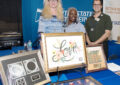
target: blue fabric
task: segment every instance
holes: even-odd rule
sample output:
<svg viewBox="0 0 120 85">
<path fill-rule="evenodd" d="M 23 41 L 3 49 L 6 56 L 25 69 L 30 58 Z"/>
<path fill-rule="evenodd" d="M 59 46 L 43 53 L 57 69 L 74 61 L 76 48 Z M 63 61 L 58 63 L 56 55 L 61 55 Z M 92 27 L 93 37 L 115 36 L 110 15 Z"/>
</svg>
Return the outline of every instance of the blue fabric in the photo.
<svg viewBox="0 0 120 85">
<path fill-rule="evenodd" d="M 53 17 L 50 19 L 45 19 L 41 16 L 39 20 L 39 23 L 38 32 L 49 33 L 60 33 L 64 32 L 64 30 L 62 26 L 63 26 L 62 22 L 55 17 Z"/>
<path fill-rule="evenodd" d="M 28 42 L 30 40 L 33 42 L 37 39 L 38 35 L 37 36 L 38 28 L 38 23 L 35 22 L 35 20 L 36 12 L 37 8 L 41 8 L 42 10 L 43 6 L 43 0 L 22 0 L 22 21 L 23 35 L 24 42 Z"/>
<path fill-rule="evenodd" d="M 96 79 L 99 80 L 100 79 L 112 77 L 118 76 L 112 72 L 108 70 L 101 70 L 103 71 L 99 71 L 86 74 L 86 72 L 84 71 L 81 73 L 85 76 L 91 76 Z M 70 70 L 66 71 L 66 75 L 68 79 L 73 79 L 82 77 L 80 74 L 80 72 L 76 72 L 74 68 L 73 70 Z"/>
<path fill-rule="evenodd" d="M 84 70 L 82 73 L 84 76 L 91 76 L 98 81 L 104 85 L 120 85 L 120 76 L 116 75 L 116 74 L 109 70 L 101 70 L 103 71 L 99 71 L 86 74 Z M 65 72 L 67 78 L 70 79 L 80 78 L 81 77 L 80 72 L 76 72 L 75 70 L 77 69 L 72 69 L 74 70 L 67 70 L 66 73 Z M 120 65 L 120 59 L 115 59 L 117 60 L 112 60 L 108 62 L 113 62 L 119 65 Z"/>
<path fill-rule="evenodd" d="M 12 47 L 12 49 L 4 50 L 0 50 L 0 57 L 3 56 L 11 55 L 13 53 L 18 53 L 19 50 L 23 50 L 24 48 L 24 46 L 16 46 Z"/>
<path fill-rule="evenodd" d="M 120 76 L 116 75 L 116 74 L 109 70 L 104 70 L 96 72 L 94 72 L 86 74 L 85 70 L 83 68 L 82 74 L 85 76 L 91 76 L 98 81 L 104 85 L 120 85 Z M 60 77 L 60 81 L 72 79 L 79 78 L 81 78 L 80 72 L 74 70 L 79 70 L 79 68 L 75 69 L 62 71 L 62 75 Z M 12 52 L 18 53 L 17 52 L 19 51 L 17 50 L 22 50 L 25 48 L 22 46 L 17 46 L 19 47 L 14 47 L 10 50 L 4 50 L 0 51 L 0 56 L 3 56 L 12 54 Z M 50 77 L 52 81 L 52 83 L 57 81 L 58 79 L 58 77 L 56 73 L 55 75 L 51 75 Z M 119 65 L 120 65 L 120 59 L 115 59 L 117 60 L 112 60 L 108 61 L 109 63 L 113 62 Z M 111 46 L 117 43 L 114 42 L 116 41 L 112 41 L 112 43 L 110 40 L 109 45 Z M 0 80 L 0 85 L 2 85 L 2 83 Z M 112 51 L 116 50 L 114 49 L 115 50 L 110 50 Z M 48 85 L 51 83 L 47 84 Z M 118 43 L 117 45 L 119 45 Z M 111 47 L 110 49 L 112 49 Z"/>
<path fill-rule="evenodd" d="M 37 8 L 43 9 L 43 1 L 45 0 L 22 0 L 22 20 L 23 36 L 24 42 L 28 42 L 30 39 L 33 43 L 38 37 L 38 33 L 37 35 L 38 31 L 38 23 L 35 22 L 35 20 L 36 12 Z M 92 1 L 94 0 L 61 0 L 62 2 L 63 9 L 66 10 L 70 7 L 74 7 L 77 8 L 78 11 L 82 11 L 83 12 L 79 12 L 80 20 L 82 23 L 86 23 L 85 22 L 87 18 L 87 17 L 91 15 L 89 12 L 92 11 Z M 67 13 L 64 13 L 65 17 L 67 16 Z"/>
<path fill-rule="evenodd" d="M 115 43 L 118 41 L 111 40 L 113 41 L 108 41 L 109 50 L 108 51 L 108 56 L 118 56 L 119 59 L 120 57 L 120 44 Z"/>
<path fill-rule="evenodd" d="M 104 85 L 120 85 L 120 78 L 118 77 L 113 77 L 109 78 L 101 80 L 99 81 Z"/>
<path fill-rule="evenodd" d="M 58 76 L 56 75 L 52 76 L 50 76 L 51 80 L 51 83 L 57 82 L 58 78 Z M 68 80 L 65 74 L 62 74 L 60 77 L 59 81 L 61 81 Z M 50 85 L 50 83 L 49 83 L 45 85 Z"/>
<path fill-rule="evenodd" d="M 73 23 L 69 25 L 67 26 L 69 27 L 65 27 L 65 32 L 81 32 L 86 33 L 86 31 L 84 27 L 84 25 L 79 22 L 77 23 Z"/>
<path fill-rule="evenodd" d="M 14 46 L 16 47 L 12 47 L 12 49 L 4 50 L 0 50 L 0 57 L 5 57 L 3 56 L 11 55 L 14 51 L 14 53 L 18 53 L 19 50 L 23 50 L 24 48 L 24 46 Z M 58 76 L 56 75 L 51 75 L 50 78 L 52 82 L 53 84 L 53 82 L 57 82 L 58 78 Z M 67 76 L 66 78 L 65 74 L 61 74 L 59 80 L 60 81 L 67 80 Z M 4 85 L 2 83 L 2 79 L 0 79 L 0 85 Z M 51 83 L 47 84 L 45 85 L 51 85 L 49 84 Z"/>
</svg>

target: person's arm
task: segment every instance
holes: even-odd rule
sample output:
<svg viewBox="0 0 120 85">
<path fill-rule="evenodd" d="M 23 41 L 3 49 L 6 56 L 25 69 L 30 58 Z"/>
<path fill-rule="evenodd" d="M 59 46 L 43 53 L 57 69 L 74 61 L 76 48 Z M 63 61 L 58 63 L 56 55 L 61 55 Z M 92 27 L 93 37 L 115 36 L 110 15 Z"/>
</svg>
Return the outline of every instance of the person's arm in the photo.
<svg viewBox="0 0 120 85">
<path fill-rule="evenodd" d="M 86 40 L 89 46 L 91 43 L 91 42 L 87 33 L 86 34 Z"/>
<path fill-rule="evenodd" d="M 105 32 L 99 39 L 95 41 L 95 44 L 98 44 L 103 42 L 104 41 L 110 36 L 112 28 L 112 22 L 110 16 L 106 15 L 108 16 L 105 18 L 105 28 L 106 28 Z"/>
<path fill-rule="evenodd" d="M 89 19 L 88 17 L 85 23 L 85 27 L 84 25 L 86 33 L 86 40 L 89 46 L 90 45 L 91 45 L 92 42 L 91 42 L 87 33 L 89 30 L 88 31 L 89 25 L 88 26 L 89 22 Z"/>
<path fill-rule="evenodd" d="M 99 39 L 94 42 L 91 42 L 87 34 L 86 35 L 86 40 L 89 46 L 90 45 L 96 45 L 102 43 L 104 41 L 110 36 L 111 32 L 110 30 L 105 30 L 105 32 Z"/>
<path fill-rule="evenodd" d="M 99 39 L 94 42 L 94 44 L 99 44 L 106 40 L 109 36 L 110 36 L 111 32 L 110 30 L 105 30 L 105 32 Z"/>
<path fill-rule="evenodd" d="M 92 44 L 94 45 L 102 43 L 104 41 L 110 36 L 112 28 L 112 22 L 110 16 L 108 16 L 107 18 L 106 16 L 105 23 L 105 27 L 106 29 L 104 34 L 98 39 L 94 42 Z"/>
</svg>

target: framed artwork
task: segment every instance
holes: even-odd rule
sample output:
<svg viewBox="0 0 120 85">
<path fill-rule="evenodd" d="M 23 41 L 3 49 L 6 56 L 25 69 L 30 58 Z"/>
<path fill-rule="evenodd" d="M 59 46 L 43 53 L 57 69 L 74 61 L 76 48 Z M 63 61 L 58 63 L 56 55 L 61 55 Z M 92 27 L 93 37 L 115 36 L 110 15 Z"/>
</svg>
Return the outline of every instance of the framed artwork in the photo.
<svg viewBox="0 0 120 85">
<path fill-rule="evenodd" d="M 87 77 L 75 79 L 63 81 L 54 83 L 50 84 L 52 85 L 103 85 L 101 83 L 97 81 L 93 78 L 91 76 L 87 76 Z"/>
<path fill-rule="evenodd" d="M 87 46 L 86 50 L 87 54 L 87 66 L 86 71 L 87 73 L 101 70 L 107 69 L 106 57 L 105 56 L 103 48 L 103 45 L 98 45 L 96 46 Z"/>
<path fill-rule="evenodd" d="M 1 78 L 4 85 L 42 85 L 46 83 L 50 82 L 50 79 L 48 74 L 46 73 L 45 72 L 43 64 L 44 64 L 42 59 L 40 51 L 36 50 L 28 52 L 26 52 L 7 56 L 5 56 L 0 58 L 0 68 Z"/>
<path fill-rule="evenodd" d="M 45 71 L 48 72 L 53 72 L 63 70 L 75 68 L 82 66 L 84 65 L 82 64 L 86 64 L 86 55 L 85 42 L 84 33 L 80 32 L 75 32 L 73 33 L 43 33 L 42 36 L 42 40 L 43 54 L 45 65 Z"/>
</svg>

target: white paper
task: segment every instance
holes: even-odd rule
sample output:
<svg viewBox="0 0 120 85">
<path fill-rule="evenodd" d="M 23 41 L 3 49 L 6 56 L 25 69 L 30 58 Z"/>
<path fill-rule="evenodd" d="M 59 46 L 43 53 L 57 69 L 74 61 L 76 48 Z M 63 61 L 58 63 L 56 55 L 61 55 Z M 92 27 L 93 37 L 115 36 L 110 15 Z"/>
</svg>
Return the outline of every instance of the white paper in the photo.
<svg viewBox="0 0 120 85">
<path fill-rule="evenodd" d="M 120 71 L 120 66 L 114 63 L 107 63 L 108 67 L 108 69 L 114 72 L 119 71 Z"/>
</svg>

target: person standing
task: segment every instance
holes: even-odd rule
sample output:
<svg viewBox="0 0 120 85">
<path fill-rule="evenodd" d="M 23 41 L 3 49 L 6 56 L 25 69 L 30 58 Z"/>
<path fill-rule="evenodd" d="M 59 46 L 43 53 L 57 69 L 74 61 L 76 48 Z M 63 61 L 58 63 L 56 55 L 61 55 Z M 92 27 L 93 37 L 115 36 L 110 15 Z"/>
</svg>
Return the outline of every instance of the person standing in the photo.
<svg viewBox="0 0 120 85">
<path fill-rule="evenodd" d="M 63 10 L 61 2 L 61 0 L 44 0 L 44 7 L 42 11 L 42 14 L 39 19 L 38 30 L 38 36 L 40 44 L 41 53 L 43 56 L 43 49 L 41 39 L 41 33 L 63 33 L 64 32 L 63 25 Z"/>
<path fill-rule="evenodd" d="M 38 32 L 39 34 L 44 33 L 58 33 L 63 32 L 62 22 L 63 20 L 63 9 L 61 4 L 61 0 L 44 0 L 44 7 L 42 12 L 42 16 L 40 16 L 39 21 Z"/>
<path fill-rule="evenodd" d="M 94 0 L 93 3 L 93 8 L 94 12 L 92 16 L 88 18 L 85 24 L 86 31 L 87 33 L 86 38 L 88 45 L 94 45 L 92 46 L 99 44 L 103 44 L 103 46 L 105 53 L 106 57 L 108 57 L 108 39 L 111 33 L 112 27 L 112 23 L 111 19 L 109 15 L 105 14 L 102 12 L 103 4 L 101 0 Z"/>
<path fill-rule="evenodd" d="M 81 32 L 86 33 L 84 25 L 80 23 L 79 17 L 78 16 L 77 9 L 72 7 L 68 9 L 68 13 L 66 25 L 65 30 L 65 32 Z"/>
</svg>

